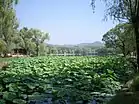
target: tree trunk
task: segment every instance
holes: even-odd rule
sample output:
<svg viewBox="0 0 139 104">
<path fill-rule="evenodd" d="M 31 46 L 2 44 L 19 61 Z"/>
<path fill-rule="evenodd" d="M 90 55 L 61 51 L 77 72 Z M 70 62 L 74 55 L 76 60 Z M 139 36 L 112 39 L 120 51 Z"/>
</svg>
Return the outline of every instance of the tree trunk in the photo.
<svg viewBox="0 0 139 104">
<path fill-rule="evenodd" d="M 137 60 L 137 70 L 135 71 L 139 72 L 138 68 L 139 70 L 139 22 L 138 22 L 135 24 L 134 25 L 135 36 L 136 42 L 136 48 Z"/>
<path fill-rule="evenodd" d="M 37 42 L 37 47 L 36 52 L 37 50 L 37 56 L 39 56 L 39 44 Z"/>
<path fill-rule="evenodd" d="M 127 54 L 126 53 L 125 46 L 123 42 L 123 46 L 122 49 L 124 57 L 126 57 Z"/>
</svg>

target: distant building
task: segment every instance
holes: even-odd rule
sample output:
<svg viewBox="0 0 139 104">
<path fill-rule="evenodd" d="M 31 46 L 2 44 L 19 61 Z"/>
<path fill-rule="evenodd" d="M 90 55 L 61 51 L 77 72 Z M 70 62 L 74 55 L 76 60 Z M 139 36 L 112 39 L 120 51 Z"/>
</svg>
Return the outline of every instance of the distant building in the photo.
<svg viewBox="0 0 139 104">
<path fill-rule="evenodd" d="M 12 50 L 12 54 L 16 55 L 15 54 L 23 55 L 27 55 L 27 53 L 26 49 L 22 48 L 16 48 Z"/>
</svg>

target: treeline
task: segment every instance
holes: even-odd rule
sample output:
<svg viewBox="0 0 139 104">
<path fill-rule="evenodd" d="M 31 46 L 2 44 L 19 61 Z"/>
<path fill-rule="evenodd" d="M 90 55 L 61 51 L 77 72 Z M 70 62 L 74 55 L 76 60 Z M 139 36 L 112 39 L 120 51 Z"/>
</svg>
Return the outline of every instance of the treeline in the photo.
<svg viewBox="0 0 139 104">
<path fill-rule="evenodd" d="M 64 55 L 62 56 L 66 55 L 73 56 L 71 55 L 80 56 L 103 56 L 110 55 L 114 55 L 116 54 L 115 51 L 114 52 L 112 48 L 100 47 L 92 47 L 94 46 L 90 47 L 85 46 L 83 47 L 76 46 L 70 47 L 65 47 L 51 46 L 47 45 L 47 55 Z"/>
<path fill-rule="evenodd" d="M 24 53 L 27 55 L 38 55 L 42 53 L 44 53 L 45 49 L 45 44 L 43 43 L 47 40 L 49 40 L 49 34 L 41 31 L 42 30 L 31 28 L 24 27 L 21 29 L 17 29 L 19 28 L 19 24 L 17 18 L 16 19 L 16 14 L 14 9 L 13 0 L 1 0 L 0 3 L 0 54 L 4 56 L 5 56 L 10 53 L 12 53 L 16 49 L 18 51 L 20 49 L 24 50 Z"/>
</svg>

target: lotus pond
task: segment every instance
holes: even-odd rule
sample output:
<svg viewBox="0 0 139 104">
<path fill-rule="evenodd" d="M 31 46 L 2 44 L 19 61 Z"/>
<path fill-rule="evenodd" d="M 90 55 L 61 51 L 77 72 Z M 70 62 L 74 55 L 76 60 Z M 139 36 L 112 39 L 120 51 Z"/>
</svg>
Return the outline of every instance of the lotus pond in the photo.
<svg viewBox="0 0 139 104">
<path fill-rule="evenodd" d="M 120 90 L 123 84 L 129 79 L 129 75 L 132 73 L 130 65 L 125 59 L 116 57 L 78 57 L 74 56 L 70 57 L 63 56 L 59 56 L 53 57 L 49 56 L 47 57 L 22 58 L 10 59 L 8 62 L 8 66 L 1 69 L 0 72 L 0 104 L 91 104 L 93 99 L 99 104 L 105 104 L 116 92 Z"/>
</svg>

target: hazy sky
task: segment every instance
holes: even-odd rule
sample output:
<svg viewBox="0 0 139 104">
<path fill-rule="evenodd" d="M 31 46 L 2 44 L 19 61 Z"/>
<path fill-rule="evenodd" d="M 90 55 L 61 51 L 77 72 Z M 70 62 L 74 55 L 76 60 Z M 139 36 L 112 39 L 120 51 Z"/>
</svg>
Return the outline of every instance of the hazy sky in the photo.
<svg viewBox="0 0 139 104">
<path fill-rule="evenodd" d="M 96 11 L 93 15 L 92 9 L 90 4 L 91 0 L 20 0 L 20 1 L 16 8 L 17 16 L 21 27 L 25 26 L 31 28 L 37 28 L 50 33 L 50 41 L 47 43 L 58 44 L 71 44 L 86 43 L 90 43 L 96 41 L 101 41 L 103 34 L 107 32 L 110 29 L 115 26 L 111 20 L 110 22 L 110 20 L 106 22 L 102 21 L 102 20 L 104 16 L 104 12 L 105 6 L 104 8 L 103 2 L 97 2 L 96 5 Z"/>
</svg>

